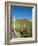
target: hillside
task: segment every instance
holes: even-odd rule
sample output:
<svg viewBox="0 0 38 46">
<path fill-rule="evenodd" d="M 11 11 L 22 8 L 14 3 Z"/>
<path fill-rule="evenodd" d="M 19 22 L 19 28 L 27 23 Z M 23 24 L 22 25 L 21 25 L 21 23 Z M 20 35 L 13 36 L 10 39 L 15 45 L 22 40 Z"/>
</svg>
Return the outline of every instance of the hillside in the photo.
<svg viewBox="0 0 38 46">
<path fill-rule="evenodd" d="M 24 19 L 20 20 L 16 20 L 15 23 L 15 27 L 14 29 L 14 25 L 12 21 L 12 26 L 14 30 L 14 35 L 16 38 L 20 37 L 18 38 L 23 37 L 31 37 L 32 35 L 32 22 L 31 22 L 27 20 Z"/>
<path fill-rule="evenodd" d="M 15 22 L 18 24 L 24 24 L 33 23 L 29 21 L 24 19 L 20 19 L 22 20 L 16 20 Z"/>
</svg>

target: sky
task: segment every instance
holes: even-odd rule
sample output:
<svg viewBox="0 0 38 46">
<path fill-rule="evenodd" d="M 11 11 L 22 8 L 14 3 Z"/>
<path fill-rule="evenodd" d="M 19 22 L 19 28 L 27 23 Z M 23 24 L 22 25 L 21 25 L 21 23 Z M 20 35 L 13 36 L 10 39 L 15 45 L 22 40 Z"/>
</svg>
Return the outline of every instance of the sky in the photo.
<svg viewBox="0 0 38 46">
<path fill-rule="evenodd" d="M 19 6 L 11 6 L 11 14 L 12 18 L 15 17 L 15 19 L 23 19 L 32 20 L 32 8 L 31 7 L 27 7 Z"/>
</svg>

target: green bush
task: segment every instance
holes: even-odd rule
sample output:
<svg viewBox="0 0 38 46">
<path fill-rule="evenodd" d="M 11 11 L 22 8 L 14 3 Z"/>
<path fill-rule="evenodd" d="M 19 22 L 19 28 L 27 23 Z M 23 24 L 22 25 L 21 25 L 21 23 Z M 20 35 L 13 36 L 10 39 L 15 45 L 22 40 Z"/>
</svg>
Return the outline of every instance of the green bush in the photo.
<svg viewBox="0 0 38 46">
<path fill-rule="evenodd" d="M 15 28 L 15 31 L 20 33 L 22 37 L 31 37 L 32 35 L 32 24 L 27 24 L 24 28 L 24 25 L 20 25 L 20 27 L 18 23 Z M 19 26 L 19 27 L 18 28 L 18 26 Z"/>
</svg>

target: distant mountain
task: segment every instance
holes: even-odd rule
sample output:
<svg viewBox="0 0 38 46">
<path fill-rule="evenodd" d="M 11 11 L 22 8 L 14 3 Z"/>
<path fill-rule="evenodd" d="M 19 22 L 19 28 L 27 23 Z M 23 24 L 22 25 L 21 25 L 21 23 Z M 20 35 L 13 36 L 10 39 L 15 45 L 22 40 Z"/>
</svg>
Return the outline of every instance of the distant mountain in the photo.
<svg viewBox="0 0 38 46">
<path fill-rule="evenodd" d="M 16 22 L 14 23 L 19 24 L 26 24 L 24 25 L 28 24 L 31 24 L 32 22 L 28 20 L 24 19 L 19 19 L 14 21 Z M 13 22 L 12 21 L 12 23 L 13 23 Z"/>
<path fill-rule="evenodd" d="M 32 22 L 32 21 L 25 19 L 18 19 L 15 21 L 23 21 Z"/>
</svg>

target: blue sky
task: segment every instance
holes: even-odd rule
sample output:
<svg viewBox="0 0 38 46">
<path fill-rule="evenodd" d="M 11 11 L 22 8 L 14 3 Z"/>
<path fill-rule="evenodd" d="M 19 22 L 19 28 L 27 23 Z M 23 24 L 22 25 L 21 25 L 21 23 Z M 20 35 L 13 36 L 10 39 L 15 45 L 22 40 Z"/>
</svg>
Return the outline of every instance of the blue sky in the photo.
<svg viewBox="0 0 38 46">
<path fill-rule="evenodd" d="M 14 15 L 16 19 L 23 19 L 32 20 L 32 8 L 31 7 L 27 7 L 15 6 L 11 6 L 11 13 L 12 19 Z"/>
</svg>

